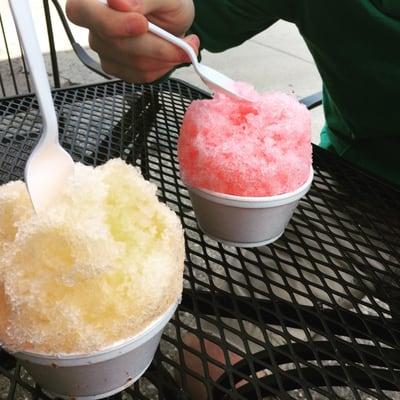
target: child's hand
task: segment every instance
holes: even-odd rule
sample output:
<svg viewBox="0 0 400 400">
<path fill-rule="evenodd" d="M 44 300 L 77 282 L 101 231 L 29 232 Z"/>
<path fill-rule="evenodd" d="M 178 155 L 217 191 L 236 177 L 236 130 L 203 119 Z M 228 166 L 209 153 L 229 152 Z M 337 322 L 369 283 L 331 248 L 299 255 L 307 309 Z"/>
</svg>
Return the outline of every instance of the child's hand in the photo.
<svg viewBox="0 0 400 400">
<path fill-rule="evenodd" d="M 102 67 L 105 72 L 128 81 L 137 83 L 154 81 L 166 74 L 176 66 L 190 61 L 182 50 L 162 39 L 148 32 L 148 20 L 178 36 L 183 36 L 192 24 L 194 16 L 194 6 L 192 0 L 108 0 L 108 7 L 97 0 L 68 0 L 66 7 L 68 18 L 74 23 L 89 29 L 89 43 L 91 48 L 99 54 Z M 194 35 L 189 35 L 184 39 L 198 52 L 199 47 L 199 39 Z"/>
</svg>

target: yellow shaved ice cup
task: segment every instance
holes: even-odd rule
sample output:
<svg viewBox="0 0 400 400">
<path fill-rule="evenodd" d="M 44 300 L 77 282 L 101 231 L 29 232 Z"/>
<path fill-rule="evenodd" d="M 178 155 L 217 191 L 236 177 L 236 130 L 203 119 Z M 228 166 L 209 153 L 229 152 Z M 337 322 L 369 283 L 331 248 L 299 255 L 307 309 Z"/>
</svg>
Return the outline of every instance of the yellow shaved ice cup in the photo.
<svg viewBox="0 0 400 400">
<path fill-rule="evenodd" d="M 35 214 L 23 181 L 12 182 L 0 187 L 0 342 L 4 349 L 15 355 L 45 392 L 57 397 L 92 399 L 107 397 L 133 384 L 145 371 L 152 361 L 164 328 L 174 313 L 182 293 L 184 260 L 184 240 L 182 226 L 176 214 L 157 199 L 157 186 L 144 180 L 139 170 L 118 158 L 96 168 L 76 164 L 74 173 L 58 202 L 43 213 Z"/>
<path fill-rule="evenodd" d="M 60 398 L 91 399 L 99 399 L 110 396 L 119 392 L 130 386 L 139 379 L 150 365 L 159 344 L 163 330 L 173 315 L 177 307 L 175 302 L 165 313 L 155 320 L 142 331 L 135 336 L 100 351 L 77 355 L 50 355 L 28 352 L 17 352 L 12 354 L 21 361 L 21 363 L 45 392 L 52 396 Z"/>
</svg>

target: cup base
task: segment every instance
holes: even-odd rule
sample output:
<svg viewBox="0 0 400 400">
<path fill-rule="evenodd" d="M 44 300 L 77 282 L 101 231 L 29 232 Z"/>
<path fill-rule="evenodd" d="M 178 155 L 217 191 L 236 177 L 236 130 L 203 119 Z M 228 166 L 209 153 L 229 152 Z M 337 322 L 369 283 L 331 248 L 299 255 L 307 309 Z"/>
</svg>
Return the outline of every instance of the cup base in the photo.
<svg viewBox="0 0 400 400">
<path fill-rule="evenodd" d="M 131 386 L 138 380 L 139 380 L 149 367 L 150 367 L 152 360 L 144 369 L 143 371 L 134 378 L 131 379 L 123 385 L 116 388 L 110 391 L 103 393 L 95 395 L 87 396 L 74 396 L 56 393 L 52 392 L 42 389 L 43 393 L 44 393 L 49 397 L 53 399 L 62 399 L 71 400 L 72 398 L 75 400 L 99 400 L 116 394 Z"/>
<path fill-rule="evenodd" d="M 284 231 L 284 230 L 274 237 L 269 239 L 257 242 L 235 242 L 223 239 L 212 235 L 205 231 L 201 226 L 197 220 L 198 225 L 200 229 L 205 235 L 214 240 L 226 245 L 234 247 L 247 248 L 254 248 L 259 247 L 270 244 L 276 241 L 283 235 Z"/>
<path fill-rule="evenodd" d="M 187 186 L 192 205 L 198 225 L 205 234 L 215 240 L 231 246 L 246 248 L 253 248 L 271 244 L 281 236 L 286 228 L 300 200 L 309 191 L 313 178 L 313 171 L 311 167 L 309 176 L 305 183 L 293 191 L 277 195 L 261 197 L 257 196 L 253 197 L 233 195 L 215 192 L 209 190 Z"/>
</svg>

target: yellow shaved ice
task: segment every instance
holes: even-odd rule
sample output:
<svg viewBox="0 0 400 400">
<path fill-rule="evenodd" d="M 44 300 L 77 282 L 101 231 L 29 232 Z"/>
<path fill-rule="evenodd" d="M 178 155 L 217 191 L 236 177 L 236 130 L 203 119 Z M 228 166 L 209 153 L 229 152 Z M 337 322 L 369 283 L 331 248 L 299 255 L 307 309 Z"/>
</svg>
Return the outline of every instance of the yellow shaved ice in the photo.
<svg viewBox="0 0 400 400">
<path fill-rule="evenodd" d="M 24 182 L 19 181 L 0 186 L 0 342 L 10 349 L 52 354 L 78 354 L 99 350 L 137 334 L 181 297 L 184 256 L 183 232 L 178 217 L 165 205 L 159 202 L 156 196 L 156 186 L 144 180 L 139 171 L 116 158 L 102 166 L 94 168 L 76 164 L 74 176 L 68 182 L 57 204 L 40 214 L 34 214 Z"/>
</svg>

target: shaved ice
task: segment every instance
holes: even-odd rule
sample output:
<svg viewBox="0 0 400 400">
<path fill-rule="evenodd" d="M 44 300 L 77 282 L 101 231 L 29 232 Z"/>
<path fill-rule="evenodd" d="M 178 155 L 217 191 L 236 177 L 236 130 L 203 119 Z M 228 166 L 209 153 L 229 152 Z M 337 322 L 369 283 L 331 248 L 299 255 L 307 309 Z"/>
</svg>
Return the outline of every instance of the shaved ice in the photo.
<svg viewBox="0 0 400 400">
<path fill-rule="evenodd" d="M 311 129 L 310 111 L 293 96 L 277 92 L 260 95 L 250 85 L 238 83 L 241 94 L 253 102 L 233 99 L 218 92 L 212 100 L 197 100 L 192 103 L 185 114 L 178 143 L 178 155 L 182 180 L 189 186 L 221 193 L 242 196 L 271 196 L 294 191 L 305 183 L 310 174 L 312 162 Z"/>
<path fill-rule="evenodd" d="M 156 186 L 144 180 L 136 168 L 116 159 L 96 168 L 76 164 L 74 176 L 69 180 L 59 202 L 40 214 L 34 214 L 24 182 L 10 182 L 0 188 L 0 342 L 10 349 L 50 354 L 79 354 L 99 350 L 137 334 L 179 300 L 181 295 L 184 254 L 183 232 L 178 217 L 165 205 L 160 203 L 156 196 Z"/>
</svg>

